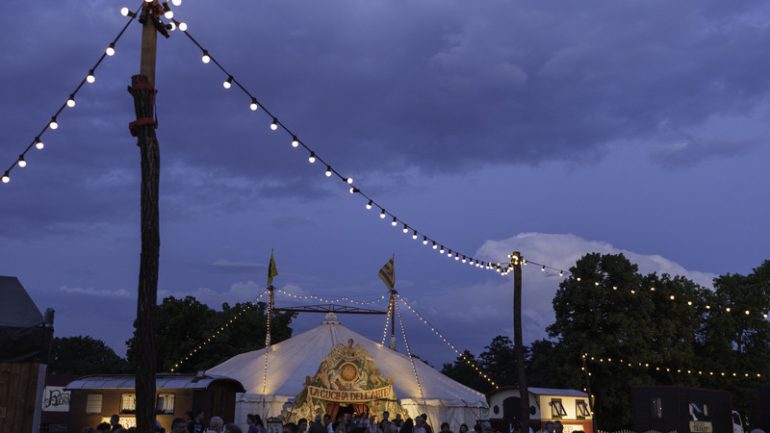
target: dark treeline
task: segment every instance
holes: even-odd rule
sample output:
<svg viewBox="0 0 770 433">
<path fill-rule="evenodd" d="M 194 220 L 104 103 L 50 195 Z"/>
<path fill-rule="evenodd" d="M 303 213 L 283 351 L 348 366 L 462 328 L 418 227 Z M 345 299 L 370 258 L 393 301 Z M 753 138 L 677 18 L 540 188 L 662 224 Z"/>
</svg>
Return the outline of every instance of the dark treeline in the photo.
<svg viewBox="0 0 770 433">
<path fill-rule="evenodd" d="M 598 427 L 606 431 L 630 427 L 630 386 L 646 384 L 698 386 L 726 390 L 731 393 L 734 407 L 746 413 L 758 387 L 770 383 L 770 323 L 762 314 L 770 310 L 770 261 L 766 261 L 747 275 L 729 274 L 716 277 L 713 290 L 704 288 L 684 277 L 664 274 L 640 274 L 637 266 L 622 255 L 585 254 L 570 270 L 572 275 L 561 282 L 553 301 L 556 321 L 547 328 L 550 339 L 534 341 L 527 349 L 526 370 L 530 386 L 585 389 L 585 374 L 581 370 L 581 353 L 595 354 L 596 360 L 588 364 L 593 394 L 596 398 L 595 413 Z M 512 343 L 507 337 L 497 336 L 477 359 L 469 352 L 464 352 L 500 385 L 516 385 Z M 461 382 L 483 392 L 490 392 L 492 387 L 458 357 L 454 364 L 444 364 L 443 372 Z M 638 367 L 638 362 L 671 368 L 670 372 Z M 752 378 L 732 377 L 732 372 L 753 372 Z M 637 363 L 637 367 L 628 369 L 627 362 Z M 727 373 L 709 376 L 710 371 Z"/>
</svg>

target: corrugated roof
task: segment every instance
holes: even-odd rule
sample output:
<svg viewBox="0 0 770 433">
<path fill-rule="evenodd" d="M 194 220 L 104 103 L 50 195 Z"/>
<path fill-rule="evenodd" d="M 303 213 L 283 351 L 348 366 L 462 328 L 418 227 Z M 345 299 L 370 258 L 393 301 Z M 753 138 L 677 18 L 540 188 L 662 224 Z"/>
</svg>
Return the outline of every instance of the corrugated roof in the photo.
<svg viewBox="0 0 770 433">
<path fill-rule="evenodd" d="M 529 387 L 528 390 L 531 393 L 538 395 L 543 395 L 566 396 L 583 397 L 587 397 L 587 393 L 578 390 L 572 389 L 563 389 L 547 388 L 533 387 Z"/>
<path fill-rule="evenodd" d="M 26 328 L 38 326 L 43 323 L 43 317 L 39 310 L 17 278 L 10 276 L 0 276 L 0 304 L 0 326 L 7 327 L 11 327 Z"/>
<path fill-rule="evenodd" d="M 243 390 L 242 385 L 237 380 L 224 376 L 206 374 L 201 376 L 176 374 L 158 374 L 156 377 L 156 389 L 206 389 L 213 383 L 217 381 L 230 381 L 236 383 Z M 68 389 L 133 389 L 135 384 L 134 375 L 99 375 L 95 376 L 86 376 L 69 383 L 66 387 Z"/>
</svg>

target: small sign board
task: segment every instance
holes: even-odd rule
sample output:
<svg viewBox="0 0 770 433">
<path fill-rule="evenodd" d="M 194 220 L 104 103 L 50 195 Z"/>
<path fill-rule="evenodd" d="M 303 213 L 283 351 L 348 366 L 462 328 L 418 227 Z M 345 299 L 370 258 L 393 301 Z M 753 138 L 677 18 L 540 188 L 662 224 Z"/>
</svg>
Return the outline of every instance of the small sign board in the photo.
<svg viewBox="0 0 770 433">
<path fill-rule="evenodd" d="M 42 401 L 42 410 L 45 412 L 69 412 L 70 396 L 70 391 L 65 391 L 64 387 L 56 386 L 46 386 L 44 389 Z"/>
<path fill-rule="evenodd" d="M 708 421 L 689 421 L 689 429 L 691 433 L 713 433 L 713 427 L 712 422 Z"/>
</svg>

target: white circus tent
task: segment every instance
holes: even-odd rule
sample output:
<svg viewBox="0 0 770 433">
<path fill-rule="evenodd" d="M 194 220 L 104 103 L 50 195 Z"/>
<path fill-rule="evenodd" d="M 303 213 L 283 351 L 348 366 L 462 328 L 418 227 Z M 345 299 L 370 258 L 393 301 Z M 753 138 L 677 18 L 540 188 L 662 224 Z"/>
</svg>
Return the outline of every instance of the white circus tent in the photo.
<svg viewBox="0 0 770 433">
<path fill-rule="evenodd" d="M 370 353 L 383 376 L 392 379 L 393 387 L 400 404 L 411 417 L 424 413 L 428 415 L 429 423 L 437 427 L 442 422 L 448 422 L 456 432 L 460 424 L 465 423 L 472 426 L 477 419 L 486 419 L 488 414 L 488 403 L 484 395 L 453 380 L 418 360 L 414 360 L 416 376 L 408 356 L 392 350 L 353 331 L 341 324 L 334 313 L 329 313 L 319 326 L 267 348 L 238 355 L 208 370 L 207 374 L 227 376 L 240 381 L 247 391 L 236 397 L 236 423 L 245 423 L 246 415 L 251 413 L 260 414 L 263 418 L 279 416 L 286 403 L 290 403 L 303 389 L 307 377 L 315 375 L 321 362 L 336 344 L 347 344 L 350 339 Z"/>
</svg>

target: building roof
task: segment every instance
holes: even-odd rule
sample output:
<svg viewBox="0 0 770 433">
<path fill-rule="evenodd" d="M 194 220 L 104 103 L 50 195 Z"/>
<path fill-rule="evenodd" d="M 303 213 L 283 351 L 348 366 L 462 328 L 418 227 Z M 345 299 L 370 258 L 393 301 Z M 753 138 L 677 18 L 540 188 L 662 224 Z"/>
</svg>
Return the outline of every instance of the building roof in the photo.
<svg viewBox="0 0 770 433">
<path fill-rule="evenodd" d="M 535 395 L 559 396 L 583 397 L 587 398 L 587 393 L 573 389 L 559 389 L 555 388 L 533 387 L 528 387 L 529 393 Z M 489 393 L 490 398 L 494 395 L 500 393 L 500 392 L 513 391 L 518 394 L 518 386 L 504 386 L 499 390 Z"/>
<path fill-rule="evenodd" d="M 321 362 L 336 344 L 347 344 L 351 338 L 355 344 L 362 346 L 373 358 L 379 370 L 384 376 L 392 379 L 397 398 L 419 401 L 428 400 L 440 400 L 443 405 L 484 408 L 488 406 L 484 395 L 453 380 L 417 359 L 413 361 L 419 378 L 419 386 L 415 378 L 409 357 L 361 335 L 340 324 L 335 315 L 331 312 L 321 324 L 314 328 L 265 349 L 240 354 L 208 370 L 208 374 L 226 375 L 240 380 L 246 389 L 246 395 L 258 396 L 266 395 L 293 398 L 303 389 L 306 377 L 315 376 Z M 268 383 L 262 383 L 266 377 Z"/>
<path fill-rule="evenodd" d="M 238 392 L 244 392 L 242 384 L 236 380 L 229 377 L 214 375 L 157 374 L 156 379 L 156 389 L 205 389 L 215 382 L 220 381 L 226 381 L 236 383 Z M 95 375 L 82 377 L 69 383 L 65 388 L 70 390 L 79 389 L 134 389 L 135 383 L 135 375 Z"/>
<path fill-rule="evenodd" d="M 8 276 L 0 276 L 0 305 L 0 327 L 28 328 L 42 325 L 44 320 L 40 311 L 34 303 L 29 295 L 16 277 Z"/>
</svg>

